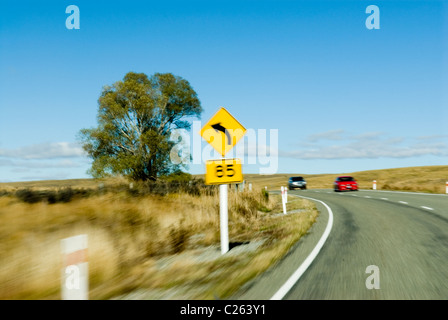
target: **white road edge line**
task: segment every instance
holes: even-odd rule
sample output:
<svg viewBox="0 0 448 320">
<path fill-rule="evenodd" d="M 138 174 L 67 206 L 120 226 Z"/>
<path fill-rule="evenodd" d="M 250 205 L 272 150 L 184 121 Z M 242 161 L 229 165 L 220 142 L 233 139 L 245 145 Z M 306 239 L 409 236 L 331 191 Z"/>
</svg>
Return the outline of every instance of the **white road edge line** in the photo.
<svg viewBox="0 0 448 320">
<path fill-rule="evenodd" d="M 329 215 L 329 219 L 325 230 L 317 244 L 312 251 L 304 261 L 299 267 L 281 287 L 271 298 L 270 300 L 282 300 L 283 298 L 296 283 L 311 264 L 318 254 L 325 243 L 331 231 L 333 223 L 333 214 L 331 208 L 327 204 L 320 200 L 315 199 L 302 196 L 298 196 L 300 197 L 322 203 L 326 208 Z"/>
<path fill-rule="evenodd" d="M 430 193 L 412 192 L 397 191 L 379 190 L 371 190 L 359 189 L 359 191 L 370 192 L 382 192 L 397 193 L 408 194 L 417 195 L 421 195 L 438 196 L 443 196 L 447 197 L 447 194 L 440 194 Z"/>
</svg>

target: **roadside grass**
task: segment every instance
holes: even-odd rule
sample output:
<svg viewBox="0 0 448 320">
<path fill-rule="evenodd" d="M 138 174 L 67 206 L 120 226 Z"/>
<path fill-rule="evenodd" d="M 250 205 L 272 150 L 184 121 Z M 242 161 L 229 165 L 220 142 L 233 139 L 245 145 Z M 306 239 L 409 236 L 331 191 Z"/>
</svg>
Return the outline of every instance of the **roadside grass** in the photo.
<svg viewBox="0 0 448 320">
<path fill-rule="evenodd" d="M 258 190 L 266 186 L 268 191 L 279 190 L 281 186 L 286 186 L 289 176 L 304 176 L 308 183 L 308 188 L 313 189 L 329 189 L 333 188 L 333 182 L 336 177 L 340 175 L 351 175 L 355 177 L 362 189 L 372 189 L 373 180 L 377 180 L 377 189 L 390 190 L 441 193 L 446 193 L 446 183 L 448 180 L 448 165 L 446 166 L 428 166 L 397 168 L 340 173 L 315 174 L 291 173 L 286 173 L 269 175 L 249 174 L 245 174 L 246 185 L 252 183 L 253 187 Z M 120 186 L 127 182 L 123 179 L 74 179 L 72 180 L 60 180 L 38 181 L 22 182 L 0 183 L 0 196 L 2 191 L 14 192 L 19 189 L 30 188 L 31 190 L 73 188 L 79 189 L 98 190 L 102 186 L 106 188 Z M 197 175 L 194 177 L 203 178 L 203 175 Z"/>
<path fill-rule="evenodd" d="M 60 299 L 62 260 L 60 249 L 60 239 L 80 234 L 88 234 L 89 290 L 89 299 L 124 299 L 130 295 L 137 299 L 205 299 L 226 298 L 240 288 L 244 283 L 261 273 L 286 253 L 291 246 L 303 236 L 316 220 L 318 213 L 312 203 L 302 199 L 288 204 L 291 209 L 301 209 L 300 213 L 287 215 L 278 214 L 281 210 L 280 196 L 254 189 L 253 191 L 229 191 L 229 239 L 233 248 L 225 255 L 220 255 L 219 209 L 219 194 L 202 189 L 200 196 L 182 192 L 159 195 L 116 190 L 93 194 L 87 197 L 76 197 L 67 202 L 50 203 L 46 201 L 27 203 L 11 194 L 0 196 L 0 299 Z M 42 190 L 38 185 L 32 188 Z"/>
<path fill-rule="evenodd" d="M 124 179 L 46 181 L 34 182 L 0 183 L 0 299 L 60 299 L 62 261 L 60 247 L 60 239 L 83 233 L 88 235 L 90 299 L 211 299 L 228 297 L 246 282 L 261 273 L 283 256 L 294 243 L 304 235 L 317 218 L 318 213 L 311 202 L 291 197 L 287 205 L 288 211 L 297 210 L 295 214 L 282 215 L 281 196 L 264 192 L 264 187 L 272 191 L 286 185 L 289 176 L 302 175 L 308 180 L 308 188 L 332 188 L 332 181 L 341 173 L 316 175 L 294 174 L 280 174 L 268 176 L 246 174 L 246 192 L 236 192 L 233 188 L 229 194 L 229 238 L 234 247 L 223 257 L 220 253 L 219 215 L 219 195 L 212 189 L 195 189 L 191 192 L 163 189 L 146 192 L 137 184 L 132 188 Z M 377 180 L 377 189 L 439 193 L 445 193 L 445 184 L 448 179 L 448 166 L 429 166 L 344 173 L 357 178 L 361 189 L 372 189 L 372 181 Z M 254 191 L 248 192 L 247 183 L 252 183 Z"/>
<path fill-rule="evenodd" d="M 264 188 L 265 186 L 270 190 L 280 190 L 280 186 L 287 186 L 287 181 L 290 176 L 303 176 L 307 181 L 308 189 L 332 189 L 335 178 L 341 175 L 353 175 L 358 182 L 361 189 L 373 189 L 373 180 L 377 180 L 377 190 L 384 190 L 406 191 L 436 193 L 442 194 L 446 193 L 446 183 L 448 180 L 448 166 L 424 166 L 420 167 L 412 167 L 362 171 L 345 173 L 325 174 L 307 174 L 297 173 L 283 174 L 267 175 L 245 174 L 246 183 L 252 183 L 255 188 Z"/>
</svg>

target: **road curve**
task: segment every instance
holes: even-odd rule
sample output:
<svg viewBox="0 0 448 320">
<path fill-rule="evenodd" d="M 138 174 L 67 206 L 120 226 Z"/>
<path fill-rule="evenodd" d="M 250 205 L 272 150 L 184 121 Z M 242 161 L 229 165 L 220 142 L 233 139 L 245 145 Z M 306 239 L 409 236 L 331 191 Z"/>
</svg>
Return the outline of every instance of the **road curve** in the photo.
<svg viewBox="0 0 448 320">
<path fill-rule="evenodd" d="M 288 300 L 320 299 L 325 300 L 346 300 L 383 299 L 406 300 L 422 299 L 429 300 L 448 300 L 448 195 L 371 191 L 347 192 L 337 193 L 331 190 L 310 190 L 289 191 L 289 195 L 304 196 L 322 201 L 331 208 L 334 220 L 332 229 L 323 247 L 307 269 L 283 297 Z M 242 298 L 258 299 L 266 299 L 268 294 L 272 297 L 285 281 L 286 272 L 291 274 L 304 262 L 304 256 L 311 252 L 306 243 L 316 244 L 317 234 L 323 232 L 322 222 L 326 221 L 323 207 L 316 203 L 321 213 L 321 226 L 313 227 L 310 234 L 285 257 L 284 261 L 267 272 L 255 282 Z M 368 288 L 366 283 L 372 283 L 372 271 L 368 266 L 376 266 L 376 283 L 380 288 Z"/>
</svg>

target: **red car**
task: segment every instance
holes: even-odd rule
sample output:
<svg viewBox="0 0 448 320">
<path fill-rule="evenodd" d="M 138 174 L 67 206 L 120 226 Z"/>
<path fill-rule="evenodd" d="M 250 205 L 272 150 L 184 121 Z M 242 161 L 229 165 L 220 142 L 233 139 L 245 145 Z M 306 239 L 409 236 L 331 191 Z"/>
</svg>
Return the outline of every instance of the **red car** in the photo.
<svg viewBox="0 0 448 320">
<path fill-rule="evenodd" d="M 338 176 L 334 182 L 334 190 L 335 192 L 344 191 L 358 191 L 358 185 L 355 179 L 351 176 Z"/>
</svg>

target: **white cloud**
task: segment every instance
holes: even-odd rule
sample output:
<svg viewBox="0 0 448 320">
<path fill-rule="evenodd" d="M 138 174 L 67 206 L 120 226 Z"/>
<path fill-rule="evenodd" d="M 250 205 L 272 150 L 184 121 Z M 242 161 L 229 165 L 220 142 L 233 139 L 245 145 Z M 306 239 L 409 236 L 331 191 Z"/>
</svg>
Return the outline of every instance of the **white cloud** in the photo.
<svg viewBox="0 0 448 320">
<path fill-rule="evenodd" d="M 381 138 L 382 134 L 383 135 L 385 134 L 382 132 L 365 132 L 367 133 L 363 133 L 356 135 L 355 135 L 351 138 L 358 140 L 372 140 L 376 139 Z"/>
<path fill-rule="evenodd" d="M 281 151 L 279 156 L 300 159 L 366 159 L 389 158 L 407 158 L 430 155 L 435 156 L 448 156 L 448 144 L 437 140 L 441 137 L 425 137 L 424 141 L 420 138 L 389 137 L 385 134 L 378 132 L 373 132 L 354 135 L 345 134 L 342 130 L 336 130 L 309 136 L 307 140 L 315 143 L 308 142 L 302 145 L 302 148 L 291 151 Z M 328 140 L 334 140 L 329 145 L 327 141 L 322 141 L 324 138 Z"/>
<path fill-rule="evenodd" d="M 22 147 L 15 149 L 0 149 L 0 157 L 9 158 L 13 158 L 25 160 L 38 159 L 53 159 L 62 158 L 81 157 L 85 156 L 85 153 L 81 146 L 75 143 L 63 142 L 55 142 L 53 143 L 44 143 L 38 144 Z"/>
<path fill-rule="evenodd" d="M 67 172 L 60 172 L 48 174 L 38 172 L 33 174 L 26 176 L 21 177 L 20 181 L 24 181 L 47 180 L 61 180 L 68 179 L 71 175 Z"/>
<path fill-rule="evenodd" d="M 438 134 L 440 135 L 436 135 L 422 136 L 416 138 L 419 140 L 431 140 L 448 139 L 448 134 Z"/>
<path fill-rule="evenodd" d="M 64 142 L 57 142 L 53 143 L 44 143 L 31 145 L 13 149 L 0 148 L 0 174 L 3 181 L 22 181 L 48 179 L 62 179 L 69 177 L 69 173 L 80 172 L 83 167 L 86 167 L 87 158 L 82 148 L 78 145 L 74 143 Z M 63 170 L 63 172 L 58 172 L 55 170 Z"/>
<path fill-rule="evenodd" d="M 18 160 L 4 159 L 0 159 L 0 167 L 28 168 L 38 169 L 53 168 L 73 168 L 80 167 L 81 164 L 70 159 L 66 159 L 58 161 L 54 161 L 46 160 L 45 161 L 39 160 Z"/>
<path fill-rule="evenodd" d="M 308 136 L 307 139 L 310 142 L 316 142 L 322 140 L 342 140 L 343 138 L 344 130 L 340 129 L 336 130 L 333 130 L 321 133 L 313 134 Z"/>
</svg>

